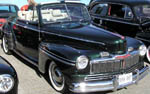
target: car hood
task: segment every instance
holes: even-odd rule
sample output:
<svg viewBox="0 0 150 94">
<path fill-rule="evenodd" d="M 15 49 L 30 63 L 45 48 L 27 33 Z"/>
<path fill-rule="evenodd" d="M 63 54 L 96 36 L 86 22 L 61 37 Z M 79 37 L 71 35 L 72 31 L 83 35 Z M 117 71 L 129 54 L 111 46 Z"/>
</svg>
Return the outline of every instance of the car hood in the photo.
<svg viewBox="0 0 150 94">
<path fill-rule="evenodd" d="M 66 29 L 61 31 L 60 33 L 63 35 L 67 36 L 71 36 L 73 38 L 77 38 L 85 40 L 91 41 L 102 44 L 109 44 L 107 43 L 111 44 L 112 42 L 112 44 L 119 40 L 124 40 L 124 37 L 118 34 L 112 33 L 113 32 L 108 32 L 108 31 L 97 27 L 92 25 L 86 25 L 88 26 L 83 26 L 78 28 L 70 29 Z"/>
<path fill-rule="evenodd" d="M 92 47 L 100 49 L 99 48 L 99 47 L 103 48 L 108 51 L 108 50 L 111 51 L 115 52 L 116 51 L 123 51 L 123 53 L 126 49 L 126 41 L 125 37 L 121 36 L 121 35 L 110 32 L 108 32 L 108 31 L 97 27 L 92 25 L 85 25 L 87 26 L 76 27 L 78 28 L 66 29 L 60 28 L 50 29 L 49 27 L 49 30 L 53 30 L 59 32 L 60 34 L 60 36 L 64 37 L 67 41 L 67 38 L 69 43 L 70 38 L 72 42 L 75 42 L 74 40 L 78 40 L 76 42 L 77 42 L 81 44 L 79 45 L 83 44 L 89 47 Z"/>
</svg>

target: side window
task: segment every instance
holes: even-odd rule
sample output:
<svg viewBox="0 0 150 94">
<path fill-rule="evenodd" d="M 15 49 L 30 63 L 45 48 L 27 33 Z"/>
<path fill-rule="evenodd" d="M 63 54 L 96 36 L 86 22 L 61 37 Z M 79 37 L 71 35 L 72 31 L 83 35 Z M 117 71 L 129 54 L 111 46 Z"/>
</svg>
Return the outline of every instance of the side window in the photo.
<svg viewBox="0 0 150 94">
<path fill-rule="evenodd" d="M 18 11 L 18 15 L 19 19 L 31 22 L 38 22 L 38 17 L 36 9 L 32 10 L 26 11 Z"/>
<path fill-rule="evenodd" d="M 133 18 L 133 14 L 131 8 L 127 6 L 126 5 L 125 12 L 125 19 L 132 19 Z"/>
<path fill-rule="evenodd" d="M 11 11 L 12 13 L 16 13 L 16 9 L 15 6 L 10 6 Z"/>
<path fill-rule="evenodd" d="M 98 4 L 96 5 L 91 9 L 91 13 L 94 14 L 101 16 L 106 16 L 108 9 L 108 4 Z"/>
<path fill-rule="evenodd" d="M 109 3 L 108 16 L 109 16 L 117 18 L 131 19 L 133 18 L 132 10 L 128 7 L 129 6 L 124 5 L 110 4 Z"/>
</svg>

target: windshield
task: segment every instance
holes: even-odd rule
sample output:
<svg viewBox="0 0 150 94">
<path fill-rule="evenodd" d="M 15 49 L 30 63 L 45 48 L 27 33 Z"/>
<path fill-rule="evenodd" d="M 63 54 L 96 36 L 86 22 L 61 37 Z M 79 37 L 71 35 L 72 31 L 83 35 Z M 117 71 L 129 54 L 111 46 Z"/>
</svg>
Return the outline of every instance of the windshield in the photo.
<svg viewBox="0 0 150 94">
<path fill-rule="evenodd" d="M 137 17 L 141 19 L 141 21 L 145 21 L 149 19 L 150 19 L 150 5 L 138 5 L 140 6 L 135 6 L 134 9 L 137 16 Z"/>
<path fill-rule="evenodd" d="M 86 6 L 78 4 L 54 4 L 52 5 L 45 5 L 41 8 L 41 12 L 42 20 L 44 24 L 55 23 L 64 23 L 68 22 L 66 23 L 71 22 L 82 22 L 89 21 L 91 20 L 87 10 Z"/>
</svg>

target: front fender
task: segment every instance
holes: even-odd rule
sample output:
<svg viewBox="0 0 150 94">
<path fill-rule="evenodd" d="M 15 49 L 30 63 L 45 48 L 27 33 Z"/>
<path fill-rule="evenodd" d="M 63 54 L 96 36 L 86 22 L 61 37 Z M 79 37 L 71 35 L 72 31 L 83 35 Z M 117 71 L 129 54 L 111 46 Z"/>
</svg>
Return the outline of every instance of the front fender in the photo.
<svg viewBox="0 0 150 94">
<path fill-rule="evenodd" d="M 39 58 L 39 70 L 43 73 L 47 72 L 45 71 L 47 64 L 47 60 L 48 62 L 53 60 L 56 61 L 56 62 L 60 69 L 64 72 L 66 72 L 74 70 L 75 73 L 75 70 L 77 74 L 77 72 L 80 73 L 88 73 L 89 71 L 89 66 L 87 67 L 88 68 L 82 71 L 78 71 L 75 66 L 76 62 L 76 60 L 79 56 L 84 55 L 86 55 L 90 60 L 96 58 L 98 58 L 100 54 L 99 55 L 100 51 L 101 50 L 98 50 L 88 49 L 84 47 L 77 48 L 70 46 L 72 45 L 67 45 L 52 43 L 41 43 L 39 47 L 39 53 L 40 51 Z"/>
<path fill-rule="evenodd" d="M 144 43 L 142 42 L 141 41 L 130 37 L 126 37 L 127 43 L 127 47 L 132 47 L 136 50 L 138 50 L 140 45 L 142 45 Z"/>
<path fill-rule="evenodd" d="M 59 68 L 66 66 L 74 67 L 75 65 L 75 61 L 73 60 L 73 56 L 74 58 L 76 54 L 72 54 L 75 52 L 71 51 L 73 52 L 69 52 L 69 49 L 68 48 L 64 46 L 59 44 L 49 43 L 41 43 L 39 47 L 39 68 L 40 72 L 45 73 L 46 71 L 47 62 L 48 63 L 51 61 L 57 61 L 55 62 L 60 64 L 56 64 L 60 67 Z M 68 50 L 66 50 L 67 48 Z"/>
</svg>

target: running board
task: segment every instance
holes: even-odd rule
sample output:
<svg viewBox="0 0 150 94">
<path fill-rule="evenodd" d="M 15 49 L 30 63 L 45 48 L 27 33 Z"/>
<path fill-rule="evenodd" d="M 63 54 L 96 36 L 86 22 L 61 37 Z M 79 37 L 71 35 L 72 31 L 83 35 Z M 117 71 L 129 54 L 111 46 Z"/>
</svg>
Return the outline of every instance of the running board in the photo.
<svg viewBox="0 0 150 94">
<path fill-rule="evenodd" d="M 13 50 L 15 53 L 25 60 L 29 62 L 35 66 L 38 67 L 37 63 L 36 65 L 35 63 L 36 62 L 34 62 L 31 60 L 30 60 L 26 57 L 22 55 L 18 52 L 15 50 Z"/>
</svg>

